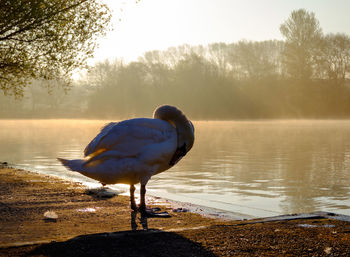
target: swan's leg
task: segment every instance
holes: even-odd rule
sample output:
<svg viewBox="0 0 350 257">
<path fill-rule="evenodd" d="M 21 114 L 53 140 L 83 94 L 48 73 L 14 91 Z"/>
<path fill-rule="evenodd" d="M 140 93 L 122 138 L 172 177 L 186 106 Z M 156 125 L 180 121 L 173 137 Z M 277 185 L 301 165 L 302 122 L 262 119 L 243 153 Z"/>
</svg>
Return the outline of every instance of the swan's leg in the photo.
<svg viewBox="0 0 350 257">
<path fill-rule="evenodd" d="M 141 185 L 140 193 L 141 195 L 139 210 L 142 216 L 145 217 L 172 217 L 166 212 L 155 212 L 161 210 L 158 208 L 150 209 L 146 208 L 145 199 L 146 190 L 146 186 L 145 185 Z"/>
<path fill-rule="evenodd" d="M 146 187 L 145 185 L 141 185 L 140 192 L 140 204 L 139 209 L 141 213 L 145 213 L 146 212 L 145 197 L 146 191 Z"/>
<path fill-rule="evenodd" d="M 138 226 L 137 225 L 136 221 L 137 213 L 136 211 L 132 211 L 131 214 L 131 229 L 134 231 L 136 231 Z"/>
<path fill-rule="evenodd" d="M 135 191 L 135 187 L 134 185 L 130 185 L 130 195 L 131 209 L 135 211 L 137 211 L 137 207 L 135 201 L 134 193 Z"/>
</svg>

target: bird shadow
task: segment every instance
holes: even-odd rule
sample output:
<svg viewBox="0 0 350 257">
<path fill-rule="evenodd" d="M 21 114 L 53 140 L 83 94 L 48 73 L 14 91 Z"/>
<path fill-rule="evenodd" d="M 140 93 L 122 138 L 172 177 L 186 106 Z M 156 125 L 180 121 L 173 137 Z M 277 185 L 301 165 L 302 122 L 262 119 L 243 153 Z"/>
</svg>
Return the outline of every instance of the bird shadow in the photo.
<svg viewBox="0 0 350 257">
<path fill-rule="evenodd" d="M 130 217 L 131 225 L 131 230 L 133 231 L 137 231 L 138 228 L 137 221 L 138 212 L 136 211 L 132 211 L 131 214 L 131 219 Z M 145 216 L 141 215 L 139 221 L 139 222 L 141 225 L 143 230 L 148 230 L 148 218 Z"/>
<path fill-rule="evenodd" d="M 67 256 L 82 256 L 86 257 L 93 256 L 142 256 L 146 257 L 165 256 L 194 256 L 213 257 L 217 255 L 205 248 L 200 244 L 174 232 L 168 232 L 157 229 L 148 229 L 147 221 L 147 217 L 140 217 L 140 223 L 143 230 L 137 230 L 137 212 L 131 212 L 131 230 L 108 233 L 98 233 L 78 236 L 63 242 L 53 242 L 40 245 L 33 249 L 29 252 L 21 256 L 50 256 L 54 257 Z"/>
</svg>

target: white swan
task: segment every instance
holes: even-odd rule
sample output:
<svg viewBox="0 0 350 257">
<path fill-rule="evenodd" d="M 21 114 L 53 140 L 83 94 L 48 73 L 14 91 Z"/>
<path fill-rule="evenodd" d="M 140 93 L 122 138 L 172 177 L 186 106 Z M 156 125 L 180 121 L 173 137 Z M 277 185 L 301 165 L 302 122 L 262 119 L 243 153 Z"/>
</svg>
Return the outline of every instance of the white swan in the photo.
<svg viewBox="0 0 350 257">
<path fill-rule="evenodd" d="M 59 158 L 57 159 L 70 170 L 75 171 L 100 182 L 104 185 L 121 183 L 130 185 L 130 194 L 131 208 L 135 211 L 138 209 L 142 214 L 150 216 L 157 216 L 157 214 L 146 209 L 145 202 L 146 184 L 152 176 L 168 169 L 174 165 L 192 148 L 194 141 L 194 128 L 192 124 L 180 110 L 173 106 L 165 105 L 156 109 L 152 118 L 139 118 L 122 121 L 117 123 L 113 122 L 106 125 L 101 131 L 87 146 L 84 151 L 85 158 L 81 160 L 67 160 Z M 139 209 L 135 203 L 134 192 L 136 183 L 141 183 L 141 196 Z"/>
</svg>

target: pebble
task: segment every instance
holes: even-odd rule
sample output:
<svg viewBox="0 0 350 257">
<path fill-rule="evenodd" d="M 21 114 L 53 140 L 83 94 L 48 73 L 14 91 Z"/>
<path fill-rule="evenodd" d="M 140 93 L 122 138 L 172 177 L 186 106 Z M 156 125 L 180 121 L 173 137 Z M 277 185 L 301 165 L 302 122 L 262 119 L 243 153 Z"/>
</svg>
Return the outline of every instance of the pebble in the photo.
<svg viewBox="0 0 350 257">
<path fill-rule="evenodd" d="M 176 208 L 171 211 L 175 212 L 189 212 L 189 209 L 185 208 L 183 208 L 179 207 L 181 208 Z"/>
<path fill-rule="evenodd" d="M 111 198 L 121 193 L 119 191 L 108 188 L 94 188 L 92 189 L 88 189 L 86 190 L 86 194 L 90 195 L 94 195 L 99 198 Z"/>
<path fill-rule="evenodd" d="M 8 167 L 8 163 L 6 162 L 0 162 L 0 168 L 4 168 Z"/>
<path fill-rule="evenodd" d="M 46 220 L 55 221 L 58 219 L 58 215 L 53 211 L 46 211 L 44 214 L 44 216 Z"/>
</svg>

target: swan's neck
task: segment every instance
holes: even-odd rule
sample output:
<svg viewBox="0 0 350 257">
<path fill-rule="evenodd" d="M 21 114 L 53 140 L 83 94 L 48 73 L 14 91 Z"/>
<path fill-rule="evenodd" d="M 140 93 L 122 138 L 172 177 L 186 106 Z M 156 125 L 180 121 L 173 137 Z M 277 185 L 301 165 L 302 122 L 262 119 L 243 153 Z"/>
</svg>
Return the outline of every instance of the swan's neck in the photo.
<svg viewBox="0 0 350 257">
<path fill-rule="evenodd" d="M 154 113 L 154 118 L 165 120 L 176 126 L 175 127 L 177 132 L 178 142 L 178 148 L 183 147 L 184 144 L 186 144 L 186 151 L 188 152 L 192 147 L 194 140 L 194 136 L 192 127 L 189 121 L 183 113 L 178 109 L 176 107 L 165 105 L 165 106 L 158 107 Z"/>
</svg>

